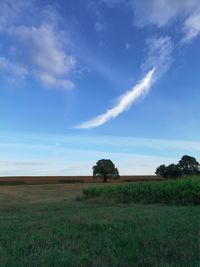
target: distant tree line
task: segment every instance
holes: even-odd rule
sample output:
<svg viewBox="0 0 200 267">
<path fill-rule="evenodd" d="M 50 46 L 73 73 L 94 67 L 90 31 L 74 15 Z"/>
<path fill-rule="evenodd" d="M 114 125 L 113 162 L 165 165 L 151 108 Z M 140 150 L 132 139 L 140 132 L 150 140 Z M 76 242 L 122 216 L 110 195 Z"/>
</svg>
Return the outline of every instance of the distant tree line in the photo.
<svg viewBox="0 0 200 267">
<path fill-rule="evenodd" d="M 156 170 L 155 174 L 162 177 L 166 179 L 175 179 L 181 177 L 195 175 L 200 175 L 200 165 L 198 161 L 193 157 L 186 155 L 184 155 L 178 163 L 179 164 L 171 164 L 167 166 L 165 165 L 164 164 L 159 166 Z"/>
</svg>

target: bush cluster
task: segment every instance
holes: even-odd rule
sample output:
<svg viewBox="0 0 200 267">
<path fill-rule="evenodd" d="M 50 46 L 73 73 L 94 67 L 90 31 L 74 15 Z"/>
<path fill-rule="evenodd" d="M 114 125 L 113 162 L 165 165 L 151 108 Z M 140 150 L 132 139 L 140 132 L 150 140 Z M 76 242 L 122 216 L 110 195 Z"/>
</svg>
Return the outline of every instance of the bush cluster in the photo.
<svg viewBox="0 0 200 267">
<path fill-rule="evenodd" d="M 138 182 L 133 184 L 117 185 L 112 185 L 101 187 L 96 187 L 83 189 L 83 193 L 86 199 L 99 197 L 105 199 L 113 200 L 120 203 L 138 202 L 143 203 L 163 203 L 167 204 L 188 205 L 196 205 L 200 204 L 200 180 L 199 176 L 194 178 L 187 178 L 175 180 L 147 182 Z"/>
<path fill-rule="evenodd" d="M 185 176 L 192 175 L 199 175 L 200 173 L 200 165 L 198 161 L 193 157 L 186 155 L 184 155 L 178 163 L 179 164 L 171 164 L 167 166 L 163 165 L 165 164 L 159 166 L 156 170 L 155 174 L 166 179 L 174 179 Z"/>
</svg>

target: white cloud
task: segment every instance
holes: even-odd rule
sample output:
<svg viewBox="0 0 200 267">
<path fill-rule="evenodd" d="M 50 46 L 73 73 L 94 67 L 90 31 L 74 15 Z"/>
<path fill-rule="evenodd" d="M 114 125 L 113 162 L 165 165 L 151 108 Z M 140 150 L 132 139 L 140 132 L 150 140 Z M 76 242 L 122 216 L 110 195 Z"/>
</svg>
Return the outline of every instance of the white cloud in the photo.
<svg viewBox="0 0 200 267">
<path fill-rule="evenodd" d="M 5 30 L 6 27 L 16 22 L 22 15 L 26 11 L 31 9 L 32 7 L 33 1 L 31 0 L 18 0 L 17 3 L 15 1 L 11 0 L 1 0 L 0 3 L 0 31 L 3 30 Z M 23 17 L 24 19 L 24 16 Z"/>
<path fill-rule="evenodd" d="M 68 76 L 75 65 L 75 60 L 72 55 L 67 55 L 62 46 L 62 41 L 60 36 L 56 32 L 52 25 L 44 24 L 39 27 L 29 27 L 25 26 L 11 27 L 8 29 L 8 33 L 12 38 L 16 38 L 20 45 L 20 48 L 24 50 L 24 57 L 26 62 L 34 71 L 36 75 L 42 82 L 44 84 L 51 87 L 61 87 L 65 89 L 72 88 L 74 83 L 68 79 L 64 78 Z"/>
<path fill-rule="evenodd" d="M 162 37 L 154 37 L 147 39 L 146 44 L 147 45 L 146 52 L 146 58 L 143 64 L 142 65 L 142 69 L 145 71 L 150 68 L 157 66 L 157 70 L 156 72 L 157 78 L 165 72 L 167 71 L 171 64 L 173 60 L 172 58 L 173 46 L 171 39 L 169 36 L 164 36 L 166 37 L 160 36 Z"/>
<path fill-rule="evenodd" d="M 9 43 L 8 52 L 6 56 L 3 57 L 14 66 L 22 66 L 26 69 L 37 79 L 41 81 L 44 86 L 57 88 L 70 89 L 74 87 L 74 84 L 71 80 L 71 75 L 76 65 L 75 57 L 69 52 L 70 41 L 66 31 L 59 26 L 59 15 L 49 6 L 44 6 L 41 15 L 37 12 L 38 8 L 33 5 L 33 0 L 29 1 L 19 0 L 19 4 L 14 3 L 12 0 L 3 0 L 0 4 L 0 22 L 1 34 L 7 38 L 7 43 Z M 33 18 L 27 24 L 27 13 L 31 10 Z M 15 48 L 14 53 L 10 53 L 12 47 Z"/>
<path fill-rule="evenodd" d="M 195 38 L 200 32 L 200 11 L 198 12 L 197 12 L 188 17 L 184 24 L 184 28 L 183 30 L 185 34 L 182 40 L 182 42 L 188 42 Z"/>
<path fill-rule="evenodd" d="M 74 84 L 71 80 L 63 79 L 58 78 L 60 79 L 55 78 L 53 75 L 52 75 L 48 73 L 41 73 L 37 76 L 39 76 L 39 78 L 44 85 L 50 88 L 58 88 L 69 89 L 73 89 L 75 85 Z"/>
<path fill-rule="evenodd" d="M 187 15 L 192 13 L 199 5 L 200 4 L 199 0 L 147 0 L 149 1 L 143 0 L 138 1 L 136 0 L 131 0 L 131 3 L 134 9 L 135 18 L 134 21 L 137 25 L 141 26 L 145 26 L 146 25 L 151 24 L 155 25 L 159 27 L 165 26 L 173 22 L 178 17 L 183 16 L 187 16 Z"/>
<path fill-rule="evenodd" d="M 11 80 L 13 83 L 21 81 L 25 79 L 29 73 L 26 67 L 19 65 L 13 63 L 8 60 L 4 57 L 0 57 L 0 74 L 3 73 L 5 73 L 10 76 Z"/>
<path fill-rule="evenodd" d="M 91 120 L 77 126 L 76 128 L 81 129 L 85 129 L 94 128 L 100 126 L 104 124 L 111 119 L 116 117 L 121 113 L 128 109 L 138 98 L 147 93 L 152 84 L 154 72 L 155 72 L 155 68 L 153 68 L 153 69 L 149 71 L 145 77 L 136 85 L 129 91 L 124 95 L 121 98 L 121 99 L 117 105 L 111 109 L 108 110 L 103 114 Z"/>
<path fill-rule="evenodd" d="M 182 42 L 187 42 L 191 40 L 197 36 L 200 32 L 200 0 L 148 0 L 150 1 L 142 0 L 139 1 L 135 0 L 130 0 L 132 6 L 134 11 L 134 23 L 138 26 L 147 26 L 150 24 L 160 27 L 166 26 L 170 25 L 175 22 L 181 22 L 181 26 L 183 34 Z"/>
<path fill-rule="evenodd" d="M 180 23 L 180 28 L 182 28 L 184 35 L 182 42 L 186 42 L 191 40 L 197 36 L 200 32 L 200 1 L 198 0 L 138 0 L 105 0 L 100 0 L 105 3 L 110 7 L 114 7 L 120 3 L 124 2 L 131 6 L 133 10 L 134 16 L 134 24 L 141 27 L 152 25 L 160 28 L 166 26 L 170 25 L 176 22 Z"/>
</svg>

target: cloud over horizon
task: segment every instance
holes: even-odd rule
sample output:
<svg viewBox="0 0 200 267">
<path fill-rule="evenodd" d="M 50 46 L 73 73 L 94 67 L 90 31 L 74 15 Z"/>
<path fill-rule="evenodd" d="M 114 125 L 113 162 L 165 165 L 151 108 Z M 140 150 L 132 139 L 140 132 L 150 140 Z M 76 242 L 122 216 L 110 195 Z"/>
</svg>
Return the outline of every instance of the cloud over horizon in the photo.
<svg viewBox="0 0 200 267">
<path fill-rule="evenodd" d="M 200 142 L 183 140 L 151 139 L 147 139 L 128 137 L 109 136 L 79 135 L 46 135 L 40 136 L 20 133 L 20 137 L 16 139 L 16 134 L 6 135 L 3 144 L 0 139 L 0 169 L 1 175 L 77 175 L 91 175 L 92 167 L 100 157 L 110 157 L 118 167 L 121 174 L 144 174 L 154 174 L 155 168 L 164 162 L 169 164 L 178 161 L 182 153 L 191 153 L 199 160 Z M 72 148 L 71 144 L 77 144 Z M 145 149 L 149 152 L 144 154 Z M 60 142 L 60 144 L 55 144 L 55 142 Z M 98 142 L 99 146 L 96 146 Z M 87 148 L 85 149 L 85 143 Z M 20 149 L 20 158 L 19 156 Z"/>
</svg>

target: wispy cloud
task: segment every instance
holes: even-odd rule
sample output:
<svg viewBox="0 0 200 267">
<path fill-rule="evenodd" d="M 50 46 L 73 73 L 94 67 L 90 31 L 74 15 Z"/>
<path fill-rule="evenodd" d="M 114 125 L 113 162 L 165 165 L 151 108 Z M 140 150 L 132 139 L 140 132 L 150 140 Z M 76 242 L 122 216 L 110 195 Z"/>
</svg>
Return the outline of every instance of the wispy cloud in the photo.
<svg viewBox="0 0 200 267">
<path fill-rule="evenodd" d="M 184 31 L 184 37 L 182 38 L 182 42 L 185 43 L 190 41 L 199 35 L 200 31 L 200 8 L 199 6 L 199 10 L 195 13 L 188 17 L 184 24 L 183 33 Z"/>
<path fill-rule="evenodd" d="M 21 17 L 25 18 L 32 8 L 33 6 L 33 0 L 18 0 L 16 5 L 16 2 L 12 0 L 1 0 L 0 5 L 0 31 L 5 31 L 5 30 L 9 25 L 17 23 L 20 18 Z"/>
<path fill-rule="evenodd" d="M 63 158 L 56 158 L 56 160 L 52 158 L 46 160 L 44 159 L 40 161 L 30 160 L 6 160 L 0 161 L 0 176 L 18 176 L 25 175 L 23 176 L 36 175 L 76 175 L 92 175 L 92 167 L 99 158 L 103 157 L 107 157 L 111 158 L 118 168 L 121 175 L 149 175 L 154 174 L 156 167 L 163 163 L 169 163 L 176 162 L 177 158 L 160 157 L 152 156 L 139 155 L 135 154 L 131 155 L 120 153 L 104 153 L 97 151 L 90 151 L 86 152 L 80 150 L 71 152 L 75 158 L 75 154 L 79 153 L 83 158 L 87 155 L 87 161 L 81 160 L 76 160 L 75 163 L 66 158 L 64 161 Z"/>
<path fill-rule="evenodd" d="M 100 0 L 112 8 L 124 2 L 125 3 L 132 7 L 134 16 L 134 23 L 136 26 L 143 27 L 153 25 L 160 29 L 160 28 L 165 27 L 171 25 L 176 22 L 180 30 L 183 34 L 182 41 L 180 42 L 185 43 L 192 40 L 194 38 L 199 35 L 200 31 L 200 0 L 182 0 L 178 1 L 166 0 L 139 0 L 141 1 L 135 0 Z"/>
<path fill-rule="evenodd" d="M 96 1 L 88 1 L 87 5 L 88 9 L 92 15 L 92 16 L 94 20 L 94 29 L 97 31 L 95 32 L 101 33 L 104 29 L 105 31 L 105 22 L 104 17 L 101 11 L 100 4 L 99 6 L 100 2 Z"/>
<path fill-rule="evenodd" d="M 199 5 L 199 1 L 197 0 L 183 0 L 179 1 L 163 0 L 162 1 L 158 0 L 148 0 L 150 1 L 142 0 L 139 1 L 135 0 L 130 0 L 130 4 L 131 3 L 134 10 L 134 16 L 135 14 L 134 22 L 136 25 L 141 26 L 145 26 L 151 24 L 160 27 L 166 26 L 174 22 L 178 17 L 183 19 L 189 15 L 194 12 Z"/>
<path fill-rule="evenodd" d="M 28 69 L 24 66 L 18 65 L 17 63 L 13 63 L 4 57 L 0 57 L 0 75 L 1 73 L 5 73 L 10 77 L 10 81 L 14 83 L 16 83 L 20 81 L 25 79 L 29 73 Z"/>
<path fill-rule="evenodd" d="M 67 77 L 72 69 L 75 65 L 75 60 L 72 55 L 67 55 L 62 48 L 61 36 L 58 35 L 52 25 L 46 24 L 37 27 L 17 26 L 13 27 L 13 26 L 8 29 L 8 33 L 12 38 L 16 38 L 20 45 L 25 50 L 24 54 L 24 58 L 29 65 L 32 66 L 34 72 L 37 78 L 39 78 L 43 84 L 49 87 L 62 87 L 66 89 L 73 87 L 73 83 L 69 80 L 61 77 Z"/>
<path fill-rule="evenodd" d="M 163 163 L 167 163 L 177 162 L 180 157 L 185 154 L 194 155 L 199 161 L 200 141 L 160 139 L 155 139 L 127 137 L 114 136 L 72 135 L 55 135 L 49 134 L 39 135 L 23 133 L 7 134 L 3 137 L 1 132 L 0 141 L 0 175 L 87 175 L 91 175 L 92 167 L 98 159 L 105 157 L 112 159 L 119 169 L 121 174 L 153 174 L 157 166 Z"/>
<path fill-rule="evenodd" d="M 160 37 L 155 36 L 157 37 L 152 37 L 147 39 L 146 42 L 146 54 L 145 59 L 142 65 L 142 70 L 144 71 L 157 65 L 156 78 L 159 78 L 162 74 L 166 72 L 170 66 L 173 60 L 172 56 L 173 48 L 173 44 L 170 37 L 168 36 L 158 36 Z"/>
<path fill-rule="evenodd" d="M 86 129 L 93 128 L 100 126 L 104 124 L 111 119 L 115 118 L 116 117 L 121 113 L 128 109 L 138 98 L 147 93 L 151 86 L 153 81 L 154 71 L 155 73 L 155 67 L 149 71 L 144 78 L 129 91 L 124 95 L 121 98 L 119 102 L 116 106 L 111 109 L 107 110 L 106 112 L 99 116 L 91 120 L 85 122 L 81 124 L 74 128 L 82 129 Z"/>
<path fill-rule="evenodd" d="M 134 11 L 134 23 L 138 26 L 146 26 L 150 24 L 154 25 L 160 28 L 171 24 L 178 21 L 180 30 L 184 34 L 181 40 L 182 44 L 190 41 L 199 35 L 200 31 L 200 0 L 188 0 L 176 1 L 166 0 L 162 1 L 158 0 L 151 0 L 147 1 L 143 0 L 140 1 L 130 0 L 132 6 Z"/>
<path fill-rule="evenodd" d="M 61 19 L 59 15 L 49 6 L 43 6 L 42 16 L 40 17 L 37 11 L 37 7 L 33 5 L 33 1 L 26 1 L 20 0 L 18 5 L 13 5 L 13 1 L 7 0 L 3 0 L 0 4 L 0 33 L 4 37 L 6 37 L 10 46 L 4 56 L 6 62 L 11 66 L 17 66 L 21 69 L 26 69 L 29 75 L 33 75 L 38 80 L 45 86 L 51 88 L 57 88 L 70 89 L 74 87 L 74 84 L 70 77 L 76 65 L 75 57 L 70 53 L 69 48 L 70 44 L 69 37 L 65 29 L 65 28 L 60 27 L 59 22 Z M 27 17 L 26 13 L 29 13 L 29 8 L 31 11 L 31 16 L 34 16 L 34 19 L 27 22 Z M 11 69 L 14 77 L 16 74 L 17 68 L 12 67 Z M 10 47 L 14 48 L 11 56 L 9 52 Z M 25 16 L 24 20 L 20 19 Z M 10 20 L 8 16 L 10 13 Z M 7 69 L 5 67 L 2 71 Z"/>
</svg>

